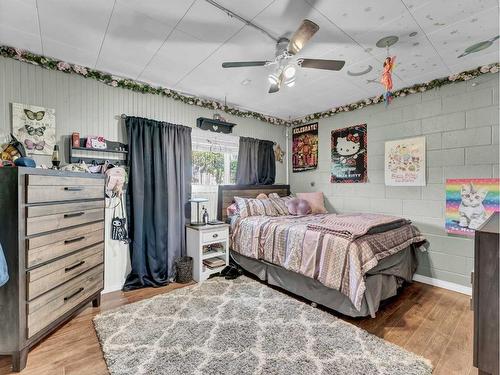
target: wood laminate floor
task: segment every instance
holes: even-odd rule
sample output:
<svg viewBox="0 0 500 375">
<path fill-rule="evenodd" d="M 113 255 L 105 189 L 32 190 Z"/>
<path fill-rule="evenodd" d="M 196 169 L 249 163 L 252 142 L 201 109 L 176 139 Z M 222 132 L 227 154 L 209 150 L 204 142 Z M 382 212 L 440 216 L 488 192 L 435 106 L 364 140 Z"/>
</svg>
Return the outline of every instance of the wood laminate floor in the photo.
<svg viewBox="0 0 500 375">
<path fill-rule="evenodd" d="M 442 375 L 461 374 L 477 374 L 477 370 L 472 367 L 472 313 L 469 309 L 469 296 L 415 282 L 405 288 L 399 296 L 395 297 L 382 307 L 375 319 L 367 318 L 360 319 L 342 318 L 374 334 L 431 360 L 434 366 L 434 374 Z M 68 375 L 72 374 L 85 375 L 107 374 L 107 370 L 91 318 L 100 312 L 151 297 L 158 294 L 167 293 L 183 285 L 172 284 L 162 288 L 151 288 L 128 292 L 115 292 L 103 295 L 101 308 L 88 307 L 30 351 L 26 368 L 22 371 L 21 375 Z M 0 375 L 10 374 L 10 357 L 0 357 Z"/>
</svg>

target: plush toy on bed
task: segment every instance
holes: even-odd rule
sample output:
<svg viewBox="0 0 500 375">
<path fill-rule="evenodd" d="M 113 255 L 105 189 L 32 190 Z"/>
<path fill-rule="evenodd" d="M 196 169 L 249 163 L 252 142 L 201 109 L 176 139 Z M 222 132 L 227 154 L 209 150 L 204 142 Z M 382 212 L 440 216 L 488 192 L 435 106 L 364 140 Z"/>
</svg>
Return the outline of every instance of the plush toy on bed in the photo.
<svg viewBox="0 0 500 375">
<path fill-rule="evenodd" d="M 290 200 L 286 203 L 290 215 L 306 215 L 311 213 L 312 212 L 310 204 L 304 199 L 294 198 Z"/>
</svg>

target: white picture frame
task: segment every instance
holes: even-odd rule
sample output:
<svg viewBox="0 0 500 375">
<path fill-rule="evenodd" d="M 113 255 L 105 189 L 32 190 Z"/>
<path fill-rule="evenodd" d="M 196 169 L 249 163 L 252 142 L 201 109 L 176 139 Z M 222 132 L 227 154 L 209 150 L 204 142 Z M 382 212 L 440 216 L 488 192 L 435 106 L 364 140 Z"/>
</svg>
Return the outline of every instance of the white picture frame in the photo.
<svg viewBox="0 0 500 375">
<path fill-rule="evenodd" d="M 426 137 L 417 137 L 404 139 L 388 141 L 385 142 L 385 157 L 384 161 L 385 181 L 386 186 L 426 186 Z"/>
</svg>

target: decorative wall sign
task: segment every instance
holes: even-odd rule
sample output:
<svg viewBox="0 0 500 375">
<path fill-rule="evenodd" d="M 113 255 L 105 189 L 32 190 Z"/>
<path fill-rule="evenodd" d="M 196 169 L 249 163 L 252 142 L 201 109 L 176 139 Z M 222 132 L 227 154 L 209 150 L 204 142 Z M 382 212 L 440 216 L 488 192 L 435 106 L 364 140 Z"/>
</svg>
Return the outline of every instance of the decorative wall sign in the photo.
<svg viewBox="0 0 500 375">
<path fill-rule="evenodd" d="M 367 181 L 367 131 L 366 124 L 362 124 L 341 129 L 333 130 L 331 134 L 331 156 L 332 160 L 331 173 L 331 183 L 358 183 Z"/>
<path fill-rule="evenodd" d="M 53 109 L 17 103 L 12 103 L 12 126 L 13 134 L 25 147 L 27 154 L 51 155 L 56 142 L 56 138 L 55 110 Z"/>
<path fill-rule="evenodd" d="M 293 128 L 292 133 L 292 158 L 293 172 L 299 172 L 316 169 L 318 164 L 318 122 Z"/>
<path fill-rule="evenodd" d="M 418 137 L 412 138 L 385 142 L 385 184 L 388 186 L 425 186 L 426 182 L 425 175 L 426 177 L 425 144 L 426 137 Z"/>
<path fill-rule="evenodd" d="M 448 233 L 473 237 L 475 231 L 492 213 L 500 211 L 500 198 L 499 189 L 500 179 L 447 179 L 446 184 L 446 229 Z"/>
</svg>

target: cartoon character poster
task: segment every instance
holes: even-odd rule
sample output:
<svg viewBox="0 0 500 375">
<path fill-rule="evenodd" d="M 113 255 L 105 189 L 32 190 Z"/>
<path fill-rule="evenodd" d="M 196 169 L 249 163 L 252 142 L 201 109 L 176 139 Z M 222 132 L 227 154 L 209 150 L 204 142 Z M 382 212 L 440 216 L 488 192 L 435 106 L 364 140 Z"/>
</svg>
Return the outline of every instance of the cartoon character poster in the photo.
<svg viewBox="0 0 500 375">
<path fill-rule="evenodd" d="M 293 172 L 300 172 L 308 170 L 316 169 L 318 164 L 318 122 L 293 128 L 292 135 L 292 158 Z"/>
<path fill-rule="evenodd" d="M 447 179 L 446 184 L 446 229 L 448 233 L 473 237 L 475 230 L 479 228 L 493 212 L 498 212 L 500 209 L 500 198 L 499 189 L 500 179 L 488 179 Z"/>
<path fill-rule="evenodd" d="M 388 186 L 425 186 L 426 182 L 425 151 L 425 137 L 414 138 L 385 142 L 385 184 Z"/>
<path fill-rule="evenodd" d="M 331 134 L 331 156 L 332 160 L 331 173 L 331 183 L 361 183 L 367 181 L 367 129 L 366 124 L 362 124 L 341 129 L 333 130 Z"/>
<path fill-rule="evenodd" d="M 12 118 L 13 134 L 16 139 L 23 144 L 26 150 L 27 154 L 52 155 L 53 148 L 56 143 L 55 122 L 55 110 L 36 106 L 17 103 L 12 103 Z"/>
</svg>

